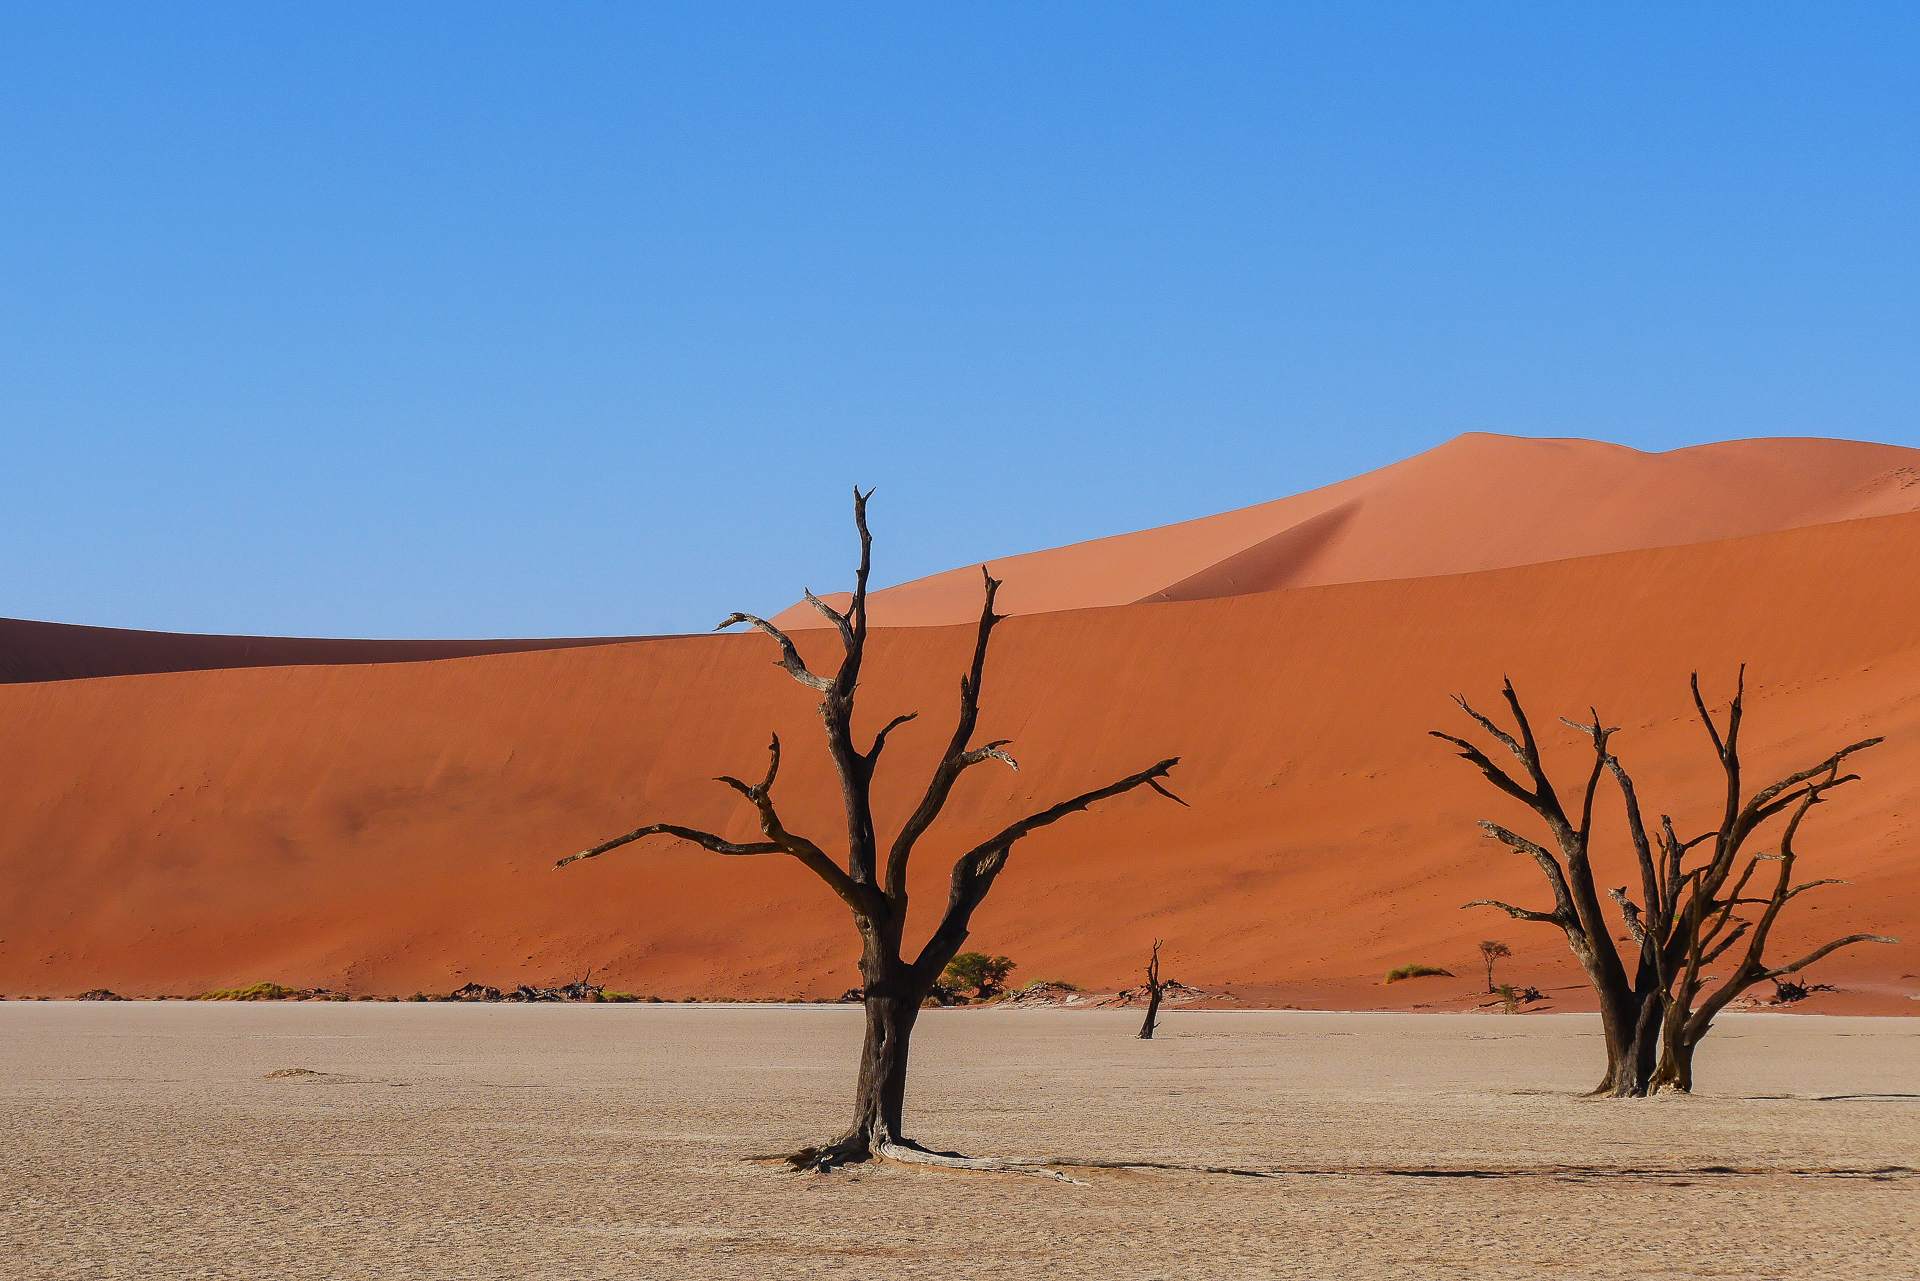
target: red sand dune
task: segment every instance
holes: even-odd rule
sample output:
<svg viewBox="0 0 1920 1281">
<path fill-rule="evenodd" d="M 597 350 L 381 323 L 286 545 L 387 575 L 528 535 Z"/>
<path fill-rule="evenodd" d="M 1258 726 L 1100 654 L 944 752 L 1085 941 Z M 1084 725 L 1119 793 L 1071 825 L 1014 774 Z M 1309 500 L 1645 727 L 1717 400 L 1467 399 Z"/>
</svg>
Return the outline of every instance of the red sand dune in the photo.
<svg viewBox="0 0 1920 1281">
<path fill-rule="evenodd" d="M 606 644 L 613 640 L 643 640 L 647 637 L 508 640 L 358 640 L 175 634 L 0 618 L 0 683 L 18 683 L 222 668 L 415 662 L 457 657 Z"/>
<path fill-rule="evenodd" d="M 1704 542 L 1850 519 L 1920 510 L 1920 449 L 1820 439 L 1790 438 L 1725 442 L 1653 455 L 1593 440 L 1519 438 L 1472 432 L 1398 464 L 1304 494 L 1189 522 L 998 560 L 991 567 L 1005 585 L 998 600 L 1005 613 L 1024 614 L 1141 602 L 1207 599 L 1298 587 L 1462 573 L 1640 548 Z M 876 625 L 919 626 L 966 622 L 978 616 L 978 566 L 966 566 L 873 593 L 869 613 Z M 801 602 L 775 619 L 787 629 L 827 625 L 817 613 Z"/>
<path fill-rule="evenodd" d="M 1579 743 L 1555 718 L 1600 704 L 1648 802 L 1692 826 L 1714 811 L 1714 771 L 1685 696 L 1689 669 L 1724 694 L 1738 662 L 1750 663 L 1749 760 L 1754 775 L 1786 770 L 1867 733 L 1889 738 L 1859 761 L 1864 776 L 1809 819 L 1802 866 L 1808 876 L 1846 876 L 1782 927 L 1779 953 L 1854 930 L 1893 934 L 1907 943 L 1842 952 L 1812 971 L 1900 1013 L 1920 990 L 1920 513 L 1844 519 L 1861 504 L 1888 502 L 1902 450 L 1799 441 L 1713 447 L 1728 461 L 1792 450 L 1802 472 L 1838 486 L 1824 504 L 1783 465 L 1754 470 L 1795 503 L 1739 517 L 1775 531 L 1494 569 L 1028 615 L 1001 627 L 988 673 L 980 736 L 1012 739 L 1023 771 L 970 772 L 916 862 L 917 932 L 930 930 L 951 856 L 1014 815 L 1173 754 L 1184 758 L 1172 781 L 1191 811 L 1146 793 L 1111 800 L 1023 842 L 975 923 L 972 945 L 1018 958 L 1021 977 L 1124 984 L 1157 935 L 1176 979 L 1303 1003 L 1434 1002 L 1464 995 L 1480 938 L 1514 945 L 1508 977 L 1552 987 L 1577 981 L 1558 932 L 1459 905 L 1487 895 L 1535 905 L 1546 896 L 1532 865 L 1479 838 L 1473 819 L 1527 820 L 1425 731 L 1463 726 L 1450 692 L 1493 704 L 1502 672 L 1521 686 L 1564 772 L 1580 769 Z M 554 980 L 592 967 L 618 985 L 671 997 L 832 996 L 856 982 L 856 945 L 843 908 L 791 860 L 723 858 L 664 840 L 554 873 L 553 858 L 640 823 L 668 819 L 748 837 L 751 816 L 712 776 L 759 769 L 770 729 L 790 746 L 777 793 L 790 826 L 829 843 L 839 817 L 810 694 L 777 670 L 765 637 L 723 634 L 421 662 L 180 672 L 1 686 L 0 992 L 66 994 L 101 985 L 132 993 L 186 992 L 259 980 L 384 992 Z M 882 823 L 900 820 L 944 734 L 970 629 L 920 626 L 876 632 L 861 697 L 865 725 L 913 708 L 923 719 L 895 734 L 880 790 Z M 1607 497 L 1608 528 L 1678 529 L 1630 508 L 1672 506 L 1675 492 L 1652 485 Z M 1371 987 L 1392 964 L 1444 964 L 1463 978 Z M 1608 828 L 1605 885 L 1630 882 L 1621 833 Z M 1741 514 L 1724 494 L 1691 518 L 1696 532 Z M 830 633 L 800 638 L 817 666 L 836 648 Z M 1611 449 L 1548 441 L 1577 459 Z M 1502 557 L 1530 546 L 1522 531 L 1506 535 Z"/>
</svg>

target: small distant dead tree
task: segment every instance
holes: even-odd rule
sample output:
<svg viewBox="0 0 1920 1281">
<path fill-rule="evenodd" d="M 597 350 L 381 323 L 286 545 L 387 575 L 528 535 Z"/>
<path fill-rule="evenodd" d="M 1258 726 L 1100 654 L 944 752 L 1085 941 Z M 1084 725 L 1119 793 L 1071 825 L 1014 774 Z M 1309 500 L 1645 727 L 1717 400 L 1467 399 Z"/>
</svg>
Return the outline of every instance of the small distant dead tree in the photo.
<svg viewBox="0 0 1920 1281">
<path fill-rule="evenodd" d="M 1788 967 L 1770 971 L 1759 958 L 1765 932 L 1755 939 L 1743 968 L 1727 983 L 1740 985 L 1721 999 L 1720 989 L 1697 1012 L 1691 1008 L 1700 986 L 1699 969 L 1731 948 L 1750 926 L 1731 917 L 1732 908 L 1757 902 L 1739 898 L 1756 862 L 1779 856 L 1759 856 L 1729 895 L 1720 898 L 1747 838 L 1765 821 L 1799 805 L 1785 844 L 1819 794 L 1858 777 L 1838 775 L 1840 761 L 1883 740 L 1874 738 L 1846 746 L 1816 765 L 1781 778 L 1743 802 L 1738 746 L 1744 696 L 1744 665 L 1724 735 L 1707 709 L 1695 674 L 1690 682 L 1694 702 L 1727 778 L 1724 817 L 1719 828 L 1683 841 L 1675 833 L 1671 817 L 1662 814 L 1657 838 L 1650 838 L 1632 778 L 1608 748 L 1617 727 L 1605 727 L 1596 710 L 1589 725 L 1562 719 L 1588 738 L 1595 753 L 1575 826 L 1541 766 L 1537 742 L 1511 681 L 1502 690 L 1520 732 L 1517 739 L 1456 696 L 1455 702 L 1521 762 L 1531 786 L 1516 781 L 1468 740 L 1436 731 L 1502 791 L 1533 809 L 1544 820 L 1560 854 L 1490 821 L 1479 824 L 1490 836 L 1536 860 L 1555 895 L 1554 909 L 1537 912 L 1490 899 L 1464 905 L 1497 907 L 1516 919 L 1560 926 L 1598 997 L 1608 1060 L 1606 1077 L 1592 1093 L 1639 1098 L 1665 1087 L 1690 1089 L 1692 1051 L 1720 1008 L 1749 986 L 1776 974 L 1790 973 L 1851 942 L 1892 940 L 1858 934 L 1832 943 Z M 1640 952 L 1630 978 L 1603 920 L 1589 856 L 1595 795 L 1603 772 L 1610 774 L 1619 788 L 1641 880 L 1644 906 L 1632 902 L 1625 887 L 1609 889 Z M 1780 908 L 1806 885 L 1776 894 L 1764 923 L 1769 932 Z M 1708 863 L 1688 869 L 1685 856 L 1706 842 L 1714 842 Z"/>
<path fill-rule="evenodd" d="M 1495 993 L 1494 972 L 1496 962 L 1501 959 L 1511 957 L 1512 953 L 1508 945 L 1500 941 L 1489 940 L 1479 943 L 1479 951 L 1485 963 L 1487 979 L 1487 992 L 1491 994 Z"/>
<path fill-rule="evenodd" d="M 875 772 L 889 735 L 918 714 L 895 715 L 862 751 L 856 745 L 852 721 L 868 631 L 867 603 L 872 541 L 866 518 L 867 494 L 854 489 L 854 518 L 861 546 L 856 585 L 847 613 L 838 612 L 808 591 L 804 599 L 836 628 L 844 652 L 837 674 L 829 678 L 809 670 L 789 636 L 767 621 L 746 613 L 733 613 L 715 629 L 750 623 L 779 645 L 780 665 L 798 682 L 819 694 L 828 750 L 837 772 L 847 823 L 846 867 L 841 866 L 812 840 L 786 829 L 770 796 L 782 758 L 779 739 L 773 736 L 767 773 L 758 784 L 721 776 L 756 809 L 766 841 L 737 844 L 714 834 L 673 824 L 653 823 L 559 861 L 557 867 L 592 858 L 654 834 L 675 836 L 727 856 L 787 854 L 819 876 L 849 908 L 861 940 L 866 1024 L 852 1122 L 845 1133 L 787 1157 L 795 1168 L 820 1168 L 875 1156 L 927 1164 L 996 1169 L 996 1163 L 931 1152 L 905 1138 L 902 1122 L 910 1039 L 922 1002 L 968 936 L 970 918 L 994 884 L 1018 840 L 1098 801 L 1146 786 L 1183 805 L 1160 781 L 1179 760 L 1175 757 L 1022 818 L 961 855 L 952 867 L 947 908 L 930 938 L 911 960 L 901 954 L 908 913 L 907 869 L 916 844 L 940 815 L 963 772 L 992 759 L 1018 770 L 1002 739 L 972 747 L 990 635 L 1004 617 L 993 612 L 999 583 L 982 566 L 984 597 L 969 671 L 961 677 L 958 723 L 919 803 L 882 854 L 871 799 Z"/>
<path fill-rule="evenodd" d="M 1725 778 L 1725 808 L 1721 826 L 1710 834 L 1714 851 L 1708 864 L 1684 873 L 1676 856 L 1667 879 L 1687 886 L 1687 900 L 1665 942 L 1665 968 L 1676 976 L 1663 1016 L 1661 1061 L 1649 1088 L 1691 1092 L 1693 1054 L 1719 1012 L 1749 988 L 1799 971 L 1839 949 L 1860 942 L 1897 943 L 1897 938 L 1857 933 L 1827 943 L 1789 964 L 1771 968 L 1763 957 L 1772 931 L 1785 905 L 1807 889 L 1846 882 L 1831 877 L 1793 885 L 1794 841 L 1809 810 L 1835 788 L 1858 780 L 1859 775 L 1838 772 L 1846 757 L 1884 741 L 1876 737 L 1842 748 L 1813 769 L 1801 771 L 1760 790 L 1743 803 L 1738 740 L 1743 716 L 1744 667 L 1722 733 L 1700 695 L 1697 675 L 1691 684 L 1696 708 L 1720 760 Z M 1730 890 L 1726 888 L 1748 836 L 1767 818 L 1791 808 L 1776 853 L 1752 855 Z M 1731 974 L 1702 998 L 1707 981 L 1700 971 L 1737 946 L 1744 936 L 1748 942 Z M 1743 897 L 1762 862 L 1780 863 L 1773 888 L 1766 897 Z M 1613 891 L 1631 930 L 1644 949 L 1652 945 L 1638 911 L 1621 890 Z M 1761 908 L 1754 922 L 1734 914 L 1742 906 Z M 1677 845 L 1668 835 L 1664 843 L 1670 851 Z"/>
<path fill-rule="evenodd" d="M 1149 999 L 1145 1019 L 1138 1039 L 1153 1039 L 1156 1027 L 1157 1015 L 1162 999 L 1164 985 L 1161 981 L 1158 955 L 1162 940 L 1154 939 L 1150 959 L 1145 971 L 1146 985 Z"/>
</svg>

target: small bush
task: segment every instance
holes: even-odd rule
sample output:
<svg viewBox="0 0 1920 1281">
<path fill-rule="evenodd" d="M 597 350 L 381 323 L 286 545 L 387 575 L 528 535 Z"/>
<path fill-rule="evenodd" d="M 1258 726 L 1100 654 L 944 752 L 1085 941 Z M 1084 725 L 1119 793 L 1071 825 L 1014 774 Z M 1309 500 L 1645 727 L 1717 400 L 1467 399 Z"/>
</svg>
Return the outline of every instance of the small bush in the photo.
<svg viewBox="0 0 1920 1281">
<path fill-rule="evenodd" d="M 210 991 L 190 999 L 203 1000 L 230 1000 L 234 1001 L 283 1000 L 299 996 L 298 991 L 270 982 L 260 982 L 245 988 L 226 989 Z"/>
<path fill-rule="evenodd" d="M 426 1002 L 429 998 L 424 994 L 418 991 L 404 999 L 409 1002 Z"/>
<path fill-rule="evenodd" d="M 639 1002 L 642 998 L 626 992 L 603 991 L 590 998 L 612 1003 L 630 1003 Z"/>
<path fill-rule="evenodd" d="M 1453 977 L 1450 971 L 1441 968 L 1418 964 L 1410 964 L 1393 969 L 1388 972 L 1385 982 L 1389 984 L 1412 978 L 1435 976 Z"/>
<path fill-rule="evenodd" d="M 946 968 L 941 980 L 957 993 L 971 992 L 981 1000 L 998 994 L 1004 988 L 1009 973 L 1018 966 L 1006 956 L 989 957 L 983 953 L 967 952 L 956 955 Z"/>
<path fill-rule="evenodd" d="M 1085 987 L 1063 980 L 1037 980 L 1026 985 L 1021 991 L 1032 991 L 1038 989 L 1058 990 L 1072 992 L 1082 992 L 1086 991 Z"/>
<path fill-rule="evenodd" d="M 663 1003 L 661 998 L 656 995 L 650 995 L 645 998 L 646 1003 Z"/>
</svg>

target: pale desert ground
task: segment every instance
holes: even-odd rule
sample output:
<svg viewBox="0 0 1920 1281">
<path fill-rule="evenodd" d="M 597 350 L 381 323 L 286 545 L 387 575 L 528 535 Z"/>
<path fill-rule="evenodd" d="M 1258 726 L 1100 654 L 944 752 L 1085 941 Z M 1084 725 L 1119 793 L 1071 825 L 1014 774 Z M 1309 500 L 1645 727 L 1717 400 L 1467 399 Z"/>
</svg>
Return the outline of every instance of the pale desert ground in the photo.
<svg viewBox="0 0 1920 1281">
<path fill-rule="evenodd" d="M 917 1035 L 909 1123 L 928 1144 L 996 1156 L 1067 1156 L 1232 1167 L 1271 1174 L 1061 1169 L 1075 1180 L 877 1166 L 806 1176 L 744 1159 L 830 1134 L 847 1109 L 859 1015 L 852 1007 L 83 1004 L 0 1004 L 0 1086 L 7 1143 L 0 1250 L 8 1277 L 407 1278 L 1075 1277 L 1172 1278 L 1913 1278 L 1920 1265 L 1920 1019 L 1727 1016 L 1700 1056 L 1701 1096 L 1628 1103 L 1578 1098 L 1600 1069 L 1593 1017 L 1176 1011 L 1153 1043 L 1138 1042 L 1130 1012 L 929 1011 Z M 264 1079 L 291 1067 L 328 1075 Z"/>
</svg>

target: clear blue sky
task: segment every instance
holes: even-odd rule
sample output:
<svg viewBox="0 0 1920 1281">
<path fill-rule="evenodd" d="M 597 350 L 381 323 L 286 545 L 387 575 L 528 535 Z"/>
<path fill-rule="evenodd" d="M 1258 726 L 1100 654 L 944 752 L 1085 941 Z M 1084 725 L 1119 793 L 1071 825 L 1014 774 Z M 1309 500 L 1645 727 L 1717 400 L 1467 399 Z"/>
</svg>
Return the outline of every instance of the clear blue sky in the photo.
<svg viewBox="0 0 1920 1281">
<path fill-rule="evenodd" d="M 1261 502 L 1380 466 L 1468 430 L 1599 437 L 1651 450 L 1756 435 L 1830 435 L 1920 445 L 1920 5 L 838 5 L 442 4 L 30 5 L 0 9 L 1 615 L 175 630 L 370 636 L 609 634 L 704 629 L 734 607 L 766 612 L 849 579 L 848 489 L 874 483 L 881 581 Z"/>
</svg>

